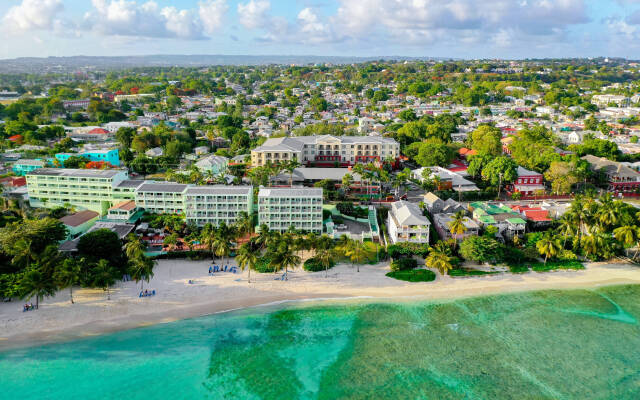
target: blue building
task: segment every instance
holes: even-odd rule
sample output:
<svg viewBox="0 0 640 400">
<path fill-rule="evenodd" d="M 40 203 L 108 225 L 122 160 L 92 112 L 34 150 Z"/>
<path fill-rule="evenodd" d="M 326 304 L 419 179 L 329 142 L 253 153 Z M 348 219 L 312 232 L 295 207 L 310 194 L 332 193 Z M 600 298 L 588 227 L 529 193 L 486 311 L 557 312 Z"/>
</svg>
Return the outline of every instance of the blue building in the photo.
<svg viewBox="0 0 640 400">
<path fill-rule="evenodd" d="M 15 174 L 19 176 L 24 176 L 34 170 L 39 168 L 43 168 L 45 166 L 45 162 L 41 160 L 37 159 L 26 159 L 22 160 L 18 160 L 12 165 L 12 169 Z"/>
<path fill-rule="evenodd" d="M 74 153 L 59 153 L 54 156 L 63 166 L 65 161 L 72 156 L 77 156 L 86 158 L 90 161 L 97 162 L 106 162 L 114 166 L 120 166 L 119 151 L 118 149 L 112 149 L 108 150 L 98 150 L 84 151 L 78 154 Z"/>
</svg>

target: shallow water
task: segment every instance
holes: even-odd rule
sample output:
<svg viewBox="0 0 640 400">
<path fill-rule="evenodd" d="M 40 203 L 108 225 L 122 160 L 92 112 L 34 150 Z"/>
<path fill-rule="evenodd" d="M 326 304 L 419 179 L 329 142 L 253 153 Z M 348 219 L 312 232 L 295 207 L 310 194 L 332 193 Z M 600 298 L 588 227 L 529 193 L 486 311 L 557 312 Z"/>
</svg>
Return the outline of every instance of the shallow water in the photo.
<svg viewBox="0 0 640 400">
<path fill-rule="evenodd" d="M 297 304 L 279 308 L 253 309 L 171 323 L 80 340 L 0 353 L 0 399 L 410 399 L 640 399 L 640 286 L 618 286 L 593 290 L 548 291 L 473 298 L 437 303 L 389 303 Z"/>
</svg>

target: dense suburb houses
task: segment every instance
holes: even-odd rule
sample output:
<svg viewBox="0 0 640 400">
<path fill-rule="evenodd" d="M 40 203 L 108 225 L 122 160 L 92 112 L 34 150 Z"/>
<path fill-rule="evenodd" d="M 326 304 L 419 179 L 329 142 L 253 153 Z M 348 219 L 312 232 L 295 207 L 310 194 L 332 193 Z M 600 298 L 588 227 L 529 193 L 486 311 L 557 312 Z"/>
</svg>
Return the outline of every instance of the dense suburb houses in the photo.
<svg viewBox="0 0 640 400">
<path fill-rule="evenodd" d="M 133 231 L 153 254 L 186 251 L 215 252 L 211 234 L 226 236 L 225 226 L 239 232 L 221 254 L 239 250 L 240 242 L 260 239 L 250 250 L 267 253 L 267 236 L 309 236 L 330 266 L 329 253 L 350 240 L 375 248 L 376 260 L 384 254 L 422 256 L 436 254 L 439 266 L 450 262 L 462 275 L 467 261 L 496 263 L 496 256 L 510 257 L 511 262 L 540 261 L 537 243 L 544 238 L 551 259 L 602 259 L 623 253 L 625 247 L 613 232 L 630 219 L 621 217 L 640 192 L 640 64 L 619 60 L 436 61 L 374 62 L 349 65 L 328 65 L 179 68 L 99 72 L 88 69 L 79 74 L 59 74 L 14 78 L 24 86 L 24 93 L 0 99 L 0 133 L 4 139 L 1 182 L 11 217 L 26 220 L 49 216 L 65 224 L 72 242 L 102 227 L 115 233 L 125 244 Z M 576 210 L 589 210 L 600 222 L 587 228 Z M 1 75 L 0 90 L 17 93 L 7 78 Z M 615 204 L 615 212 L 601 216 L 596 209 Z"/>
</svg>

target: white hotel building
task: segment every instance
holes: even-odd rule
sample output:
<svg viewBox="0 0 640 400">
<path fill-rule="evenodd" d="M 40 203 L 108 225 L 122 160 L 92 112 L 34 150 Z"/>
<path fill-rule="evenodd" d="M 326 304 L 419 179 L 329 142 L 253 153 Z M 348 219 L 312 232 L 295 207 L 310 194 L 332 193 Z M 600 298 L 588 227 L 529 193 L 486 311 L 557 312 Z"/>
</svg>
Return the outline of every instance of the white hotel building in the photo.
<svg viewBox="0 0 640 400">
<path fill-rule="evenodd" d="M 298 230 L 322 234 L 322 220 L 323 190 L 320 188 L 293 188 L 261 188 L 258 194 L 258 225 L 266 224 L 270 230 L 285 232 L 292 226 Z"/>
<path fill-rule="evenodd" d="M 261 166 L 269 162 L 276 163 L 295 159 L 305 166 L 332 167 L 337 165 L 344 167 L 353 165 L 357 163 L 365 163 L 390 159 L 396 160 L 400 155 L 400 145 L 393 139 L 380 136 L 335 136 L 326 135 L 322 136 L 310 136 L 271 138 L 266 140 L 263 145 L 251 151 L 251 158 L 252 166 Z"/>
</svg>

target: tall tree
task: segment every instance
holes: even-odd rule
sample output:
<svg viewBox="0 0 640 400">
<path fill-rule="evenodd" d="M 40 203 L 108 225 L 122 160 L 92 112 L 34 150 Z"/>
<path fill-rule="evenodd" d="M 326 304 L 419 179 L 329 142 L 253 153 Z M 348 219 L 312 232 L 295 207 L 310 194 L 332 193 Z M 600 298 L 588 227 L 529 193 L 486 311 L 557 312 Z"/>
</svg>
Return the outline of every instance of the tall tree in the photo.
<svg viewBox="0 0 640 400">
<path fill-rule="evenodd" d="M 58 265 L 53 276 L 55 282 L 60 289 L 69 288 L 70 300 L 71 304 L 74 304 L 73 293 L 73 286 L 79 283 L 81 271 L 81 267 L 80 263 L 87 262 L 84 260 L 77 260 L 72 258 L 68 258 Z"/>
<path fill-rule="evenodd" d="M 36 309 L 39 309 L 39 302 L 42 297 L 54 295 L 56 291 L 56 287 L 52 277 L 44 272 L 39 264 L 31 264 L 24 272 L 19 282 L 19 286 L 22 299 L 27 299 L 36 296 Z"/>
<path fill-rule="evenodd" d="M 237 253 L 236 260 L 242 271 L 248 268 L 248 283 L 252 283 L 250 281 L 251 270 L 254 269 L 258 261 L 258 252 L 250 242 L 244 244 L 239 248 Z"/>
</svg>

